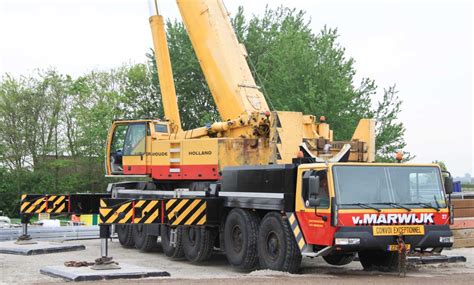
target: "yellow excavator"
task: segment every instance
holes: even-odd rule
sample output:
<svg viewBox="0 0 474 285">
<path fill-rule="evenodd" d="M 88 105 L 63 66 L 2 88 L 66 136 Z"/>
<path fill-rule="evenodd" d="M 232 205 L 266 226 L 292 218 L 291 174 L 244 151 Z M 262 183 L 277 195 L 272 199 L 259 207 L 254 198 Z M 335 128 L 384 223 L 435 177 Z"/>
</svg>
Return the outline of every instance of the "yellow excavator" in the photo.
<svg viewBox="0 0 474 285">
<path fill-rule="evenodd" d="M 339 142 L 333 141 L 333 132 L 322 115 L 318 121 L 315 115 L 305 115 L 300 112 L 287 112 L 271 110 L 253 77 L 246 59 L 247 55 L 245 47 L 238 41 L 224 4 L 219 0 L 176 0 L 193 47 L 222 120 L 199 128 L 188 130 L 182 129 L 163 17 L 159 13 L 155 2 L 156 14 L 149 18 L 152 33 L 165 119 L 121 120 L 114 121 L 108 136 L 106 164 L 107 175 L 114 177 L 132 176 L 137 177 L 150 177 L 159 185 L 174 188 L 187 182 L 204 181 L 216 181 L 220 179 L 222 169 L 227 166 L 280 164 L 291 163 L 292 159 L 302 154 L 316 162 L 333 161 L 372 162 L 375 155 L 374 120 L 366 119 L 361 120 L 354 133 L 351 141 Z"/>
</svg>

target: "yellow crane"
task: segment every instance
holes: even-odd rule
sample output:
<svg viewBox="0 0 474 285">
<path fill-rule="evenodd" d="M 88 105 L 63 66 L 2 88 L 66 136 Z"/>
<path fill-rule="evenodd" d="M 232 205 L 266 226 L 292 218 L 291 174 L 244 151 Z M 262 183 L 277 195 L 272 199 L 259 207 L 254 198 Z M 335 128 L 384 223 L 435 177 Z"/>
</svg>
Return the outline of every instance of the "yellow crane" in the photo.
<svg viewBox="0 0 474 285">
<path fill-rule="evenodd" d="M 246 59 L 247 55 L 245 47 L 239 42 L 231 24 L 228 14 L 221 0 L 176 0 L 192 44 L 221 118 L 221 122 L 215 122 L 207 126 L 189 130 L 182 130 L 163 18 L 158 12 L 149 19 L 151 28 L 165 116 L 164 120 L 141 120 L 115 121 L 110 129 L 107 147 L 107 174 L 113 176 L 135 175 L 151 177 L 158 183 L 165 181 L 201 180 L 214 181 L 219 179 L 221 170 L 226 166 L 279 164 L 291 162 L 301 148 L 306 155 L 318 161 L 338 160 L 346 154 L 345 160 L 357 162 L 370 162 L 374 160 L 375 152 L 374 120 L 364 119 L 359 122 L 351 141 L 333 142 L 333 132 L 323 117 L 318 121 L 315 115 L 305 115 L 300 112 L 286 112 L 271 110 L 253 77 Z"/>
<path fill-rule="evenodd" d="M 248 271 L 257 268 L 294 272 L 298 272 L 302 257 L 323 257 L 328 264 L 341 266 L 351 262 L 357 253 L 362 266 L 367 269 L 379 267 L 391 270 L 402 267 L 408 251 L 424 252 L 431 247 L 435 251 L 453 245 L 453 237 L 449 227 L 453 215 L 448 196 L 453 190 L 451 177 L 443 177 L 439 166 L 434 164 L 370 163 L 374 161 L 374 120 L 363 119 L 359 123 L 350 142 L 334 142 L 332 131 L 324 120 L 300 113 L 269 110 L 266 100 L 256 85 L 246 61 L 246 51 L 236 38 L 224 6 L 220 0 L 176 0 L 195 51 L 221 116 L 221 121 L 208 126 L 190 130 L 182 130 L 162 15 L 154 15 L 150 19 L 166 120 L 154 119 L 115 121 L 109 133 L 107 148 L 107 174 L 114 176 L 144 176 L 152 179 L 108 184 L 107 193 L 54 195 L 42 194 L 22 194 L 20 210 L 24 228 L 21 240 L 28 242 L 27 227 L 30 216 L 35 213 L 68 214 L 99 213 L 102 258 L 95 269 L 112 269 L 117 267 L 108 255 L 107 241 L 110 236 L 110 225 L 114 225 L 121 245 L 151 252 L 157 244 L 159 235 L 164 254 L 172 258 L 186 257 L 190 262 L 199 263 L 210 258 L 216 246 L 223 251 L 232 267 Z"/>
</svg>

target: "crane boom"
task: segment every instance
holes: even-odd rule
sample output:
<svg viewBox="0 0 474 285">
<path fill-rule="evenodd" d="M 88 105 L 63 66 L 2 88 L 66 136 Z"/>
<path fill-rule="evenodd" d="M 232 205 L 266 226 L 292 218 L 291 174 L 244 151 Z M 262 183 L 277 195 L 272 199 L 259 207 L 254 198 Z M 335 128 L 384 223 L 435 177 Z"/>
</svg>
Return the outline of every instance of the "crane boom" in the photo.
<svg viewBox="0 0 474 285">
<path fill-rule="evenodd" d="M 256 84 L 246 60 L 246 52 L 244 46 L 239 43 L 229 19 L 225 8 L 220 0 L 177 0 L 178 7 L 200 64 L 222 120 L 225 121 L 235 119 L 244 114 L 249 114 L 255 112 L 265 112 L 269 110 L 266 100 Z"/>
<path fill-rule="evenodd" d="M 177 133 L 182 129 L 181 124 L 173 76 L 172 69 L 164 25 L 164 18 L 160 15 L 152 15 L 149 19 L 152 35 L 159 80 L 162 97 L 163 106 L 165 118 L 170 121 L 170 126 L 173 133 Z"/>
</svg>

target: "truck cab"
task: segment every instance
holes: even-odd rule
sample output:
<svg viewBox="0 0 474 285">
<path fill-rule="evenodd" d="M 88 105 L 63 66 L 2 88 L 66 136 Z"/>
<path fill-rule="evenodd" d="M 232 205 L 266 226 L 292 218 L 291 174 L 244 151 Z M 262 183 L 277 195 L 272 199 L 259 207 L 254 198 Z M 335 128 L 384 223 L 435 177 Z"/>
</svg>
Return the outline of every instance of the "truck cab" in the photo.
<svg viewBox="0 0 474 285">
<path fill-rule="evenodd" d="M 408 250 L 426 251 L 428 249 L 436 249 L 453 246 L 452 233 L 449 228 L 451 214 L 446 195 L 445 189 L 450 190 L 450 179 L 446 177 L 447 187 L 443 182 L 442 172 L 436 164 L 401 164 L 317 163 L 317 164 L 301 164 L 298 169 L 295 203 L 295 213 L 306 244 L 314 251 L 331 246 L 331 255 L 346 257 L 358 252 L 363 266 L 387 264 L 394 258 L 390 253 L 398 250 L 398 238 L 401 237 Z"/>
</svg>

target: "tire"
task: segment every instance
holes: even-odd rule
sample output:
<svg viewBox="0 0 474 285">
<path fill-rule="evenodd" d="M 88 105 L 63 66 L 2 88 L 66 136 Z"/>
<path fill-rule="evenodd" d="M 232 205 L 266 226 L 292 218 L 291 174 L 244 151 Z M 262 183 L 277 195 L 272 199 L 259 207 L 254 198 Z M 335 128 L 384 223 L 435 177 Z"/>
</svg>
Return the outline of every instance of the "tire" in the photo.
<svg viewBox="0 0 474 285">
<path fill-rule="evenodd" d="M 211 257 L 215 243 L 216 235 L 211 229 L 203 227 L 195 227 L 189 226 L 183 228 L 182 239 L 184 255 L 191 262 L 196 263 L 208 260 Z"/>
<path fill-rule="evenodd" d="M 300 266 L 302 257 L 299 249 L 288 221 L 287 219 L 276 212 L 269 212 L 263 219 L 259 227 L 258 242 L 258 255 L 261 267 L 267 269 L 292 273 L 296 273 Z"/>
<path fill-rule="evenodd" d="M 258 263 L 257 244 L 259 219 L 258 215 L 254 212 L 237 208 L 232 210 L 231 210 L 226 219 L 224 227 L 224 237 L 223 239 L 224 243 L 223 247 L 228 261 L 234 268 L 247 271 L 256 268 Z"/>
<path fill-rule="evenodd" d="M 364 269 L 365 270 L 374 270 L 389 271 L 393 271 L 397 270 L 398 266 L 398 252 L 374 251 L 363 251 L 358 253 L 360 262 Z"/>
<path fill-rule="evenodd" d="M 115 232 L 117 233 L 119 241 L 122 246 L 123 247 L 130 248 L 134 246 L 134 242 L 132 232 L 132 226 L 130 225 L 126 225 L 119 224 L 115 225 Z"/>
<path fill-rule="evenodd" d="M 169 226 L 165 225 L 161 225 L 160 231 L 161 235 L 161 244 L 165 255 L 171 258 L 177 258 L 175 259 L 181 258 L 184 256 L 182 240 L 182 227 L 177 227 L 176 230 L 176 243 L 174 248 L 170 243 L 170 232 L 171 228 Z"/>
<path fill-rule="evenodd" d="M 139 249 L 139 250 L 147 252 L 151 251 L 157 247 L 157 236 L 148 235 L 148 225 L 138 224 L 137 224 L 132 227 L 132 232 L 133 240 L 135 244 L 135 248 Z"/>
<path fill-rule="evenodd" d="M 348 253 L 346 254 L 332 254 L 325 256 L 323 256 L 323 258 L 328 264 L 333 265 L 339 266 L 346 265 L 353 261 L 355 257 L 355 254 L 353 253 Z"/>
</svg>

